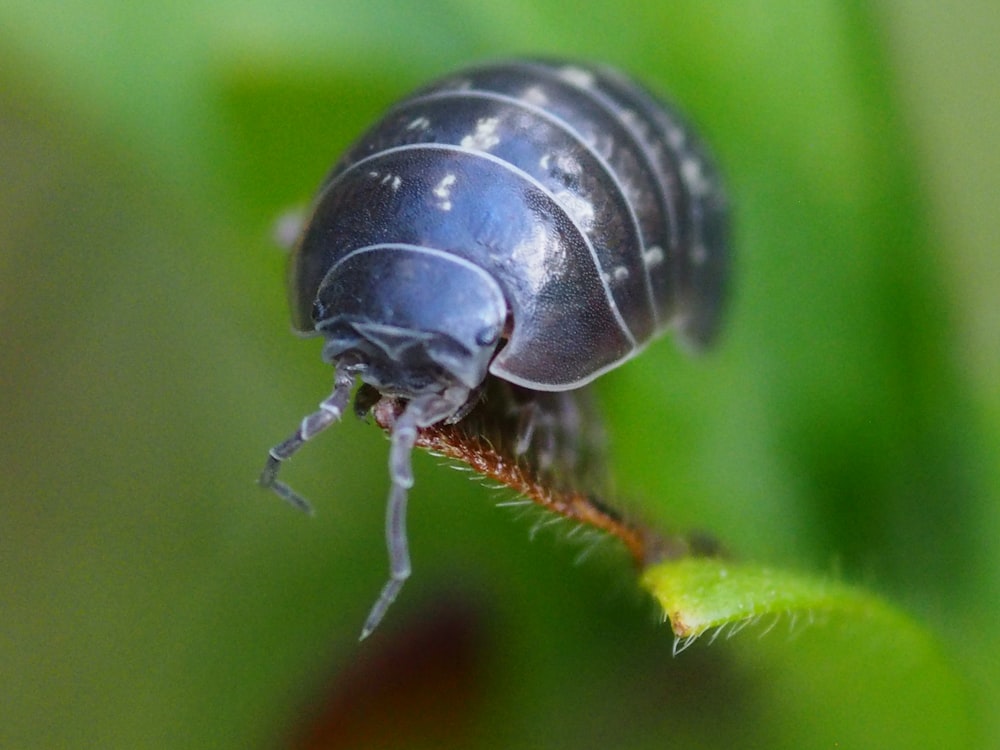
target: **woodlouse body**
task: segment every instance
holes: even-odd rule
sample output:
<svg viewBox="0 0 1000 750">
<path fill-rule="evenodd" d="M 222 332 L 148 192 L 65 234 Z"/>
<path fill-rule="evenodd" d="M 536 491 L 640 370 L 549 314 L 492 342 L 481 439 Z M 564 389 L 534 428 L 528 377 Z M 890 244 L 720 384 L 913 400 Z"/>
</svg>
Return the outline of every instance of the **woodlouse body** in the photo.
<svg viewBox="0 0 1000 750">
<path fill-rule="evenodd" d="M 412 484 L 409 455 L 418 429 L 460 418 L 475 403 L 485 378 L 493 376 L 533 391 L 576 390 L 631 357 L 656 335 L 671 327 L 695 347 L 709 342 L 717 329 L 728 265 L 726 201 L 715 170 L 700 143 L 677 113 L 620 73 L 604 67 L 548 61 L 511 61 L 464 70 L 423 88 L 396 105 L 345 154 L 324 182 L 291 259 L 289 287 L 295 328 L 325 336 L 324 358 L 336 366 L 334 392 L 289 440 L 273 449 L 260 482 L 296 504 L 306 502 L 276 478 L 278 466 L 310 437 L 339 418 L 356 379 L 407 405 L 393 425 L 390 470 L 392 485 L 387 526 L 393 575 L 367 621 L 363 636 L 375 627 L 410 572 L 404 527 L 406 491 Z"/>
</svg>

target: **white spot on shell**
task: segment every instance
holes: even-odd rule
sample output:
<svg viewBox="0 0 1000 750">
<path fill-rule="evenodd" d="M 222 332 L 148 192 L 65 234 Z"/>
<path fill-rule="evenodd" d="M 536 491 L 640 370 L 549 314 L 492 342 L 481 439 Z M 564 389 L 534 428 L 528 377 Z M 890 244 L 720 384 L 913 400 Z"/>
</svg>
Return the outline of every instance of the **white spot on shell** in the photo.
<svg viewBox="0 0 1000 750">
<path fill-rule="evenodd" d="M 552 268 L 562 268 L 566 262 L 565 251 L 558 243 L 552 243 L 544 226 L 538 226 L 529 237 L 512 248 L 509 261 L 514 266 L 523 269 L 525 279 L 531 287 L 529 291 L 533 293 L 538 293 L 550 277 Z"/>
<path fill-rule="evenodd" d="M 594 76 L 590 71 L 574 66 L 565 66 L 559 70 L 559 77 L 575 86 L 587 89 L 593 87 L 594 83 Z"/>
<path fill-rule="evenodd" d="M 614 283 L 620 283 L 629 278 L 630 272 L 623 266 L 620 265 L 615 267 L 609 272 L 601 272 L 601 278 L 605 285 L 609 286 Z"/>
<path fill-rule="evenodd" d="M 579 160 L 571 153 L 557 152 L 550 152 L 540 158 L 540 166 L 559 184 L 550 188 L 554 199 L 560 204 L 582 231 L 589 234 L 593 228 L 596 210 L 593 203 L 576 190 L 563 188 L 563 184 L 568 184 L 575 181 L 582 171 Z"/>
<path fill-rule="evenodd" d="M 677 150 L 681 150 L 685 143 L 686 137 L 684 130 L 682 128 L 675 125 L 670 125 L 666 128 L 665 135 L 666 139 L 672 149 Z"/>
<path fill-rule="evenodd" d="M 500 143 L 500 138 L 496 133 L 499 122 L 499 117 L 491 117 L 487 118 L 482 118 L 477 121 L 475 129 L 472 133 L 463 137 L 460 142 L 460 146 L 464 148 L 485 151 L 489 150 Z"/>
<path fill-rule="evenodd" d="M 425 116 L 420 116 L 411 121 L 407 126 L 407 130 L 419 130 L 423 131 L 428 129 L 430 126 L 430 120 Z"/>
<path fill-rule="evenodd" d="M 681 170 L 683 179 L 686 184 L 694 195 L 701 196 L 708 194 L 711 190 L 711 185 L 709 180 L 705 176 L 703 171 L 701 162 L 695 158 L 685 158 L 681 163 Z"/>
<path fill-rule="evenodd" d="M 543 88 L 537 85 L 533 85 L 524 90 L 521 97 L 525 102 L 539 106 L 543 106 L 547 105 L 549 100 L 547 95 Z"/>
<path fill-rule="evenodd" d="M 595 212 L 593 204 L 574 191 L 553 192 L 553 197 L 574 221 L 585 233 L 589 233 L 593 228 Z"/>
<path fill-rule="evenodd" d="M 578 159 L 570 153 L 562 153 L 557 156 L 556 166 L 562 174 L 576 176 L 580 174 L 582 170 Z"/>
<path fill-rule="evenodd" d="M 451 188 L 455 183 L 457 179 L 455 174 L 449 173 L 443 177 L 441 181 L 434 187 L 432 191 L 435 197 L 439 198 L 438 207 L 443 211 L 450 211 L 452 207 L 452 203 L 450 200 Z"/>
<path fill-rule="evenodd" d="M 393 191 L 398 191 L 402 181 L 400 176 L 390 173 L 386 173 L 380 181 L 380 185 L 389 185 Z M 374 178 L 377 178 L 379 173 L 375 172 L 369 172 L 369 175 Z"/>
<path fill-rule="evenodd" d="M 689 257 L 692 263 L 696 266 L 702 266 L 708 259 L 708 252 L 706 247 L 699 242 L 691 247 L 689 253 Z"/>
<path fill-rule="evenodd" d="M 663 249 L 660 247 L 655 245 L 650 247 L 643 252 L 643 260 L 646 268 L 652 268 L 662 263 L 665 257 Z"/>
</svg>

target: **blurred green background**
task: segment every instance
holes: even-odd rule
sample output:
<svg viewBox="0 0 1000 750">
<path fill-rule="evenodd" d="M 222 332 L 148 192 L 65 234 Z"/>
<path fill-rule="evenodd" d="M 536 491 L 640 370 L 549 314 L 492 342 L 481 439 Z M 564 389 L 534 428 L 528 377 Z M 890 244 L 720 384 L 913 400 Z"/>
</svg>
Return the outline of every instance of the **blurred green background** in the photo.
<svg viewBox="0 0 1000 750">
<path fill-rule="evenodd" d="M 992 2 L 690 2 L 585 0 L 570 10 L 553 0 L 177 2 L 164 7 L 113 0 L 7 1 L 0 8 L 0 434 L 0 746 L 7 748 L 544 747 L 999 747 L 1000 649 L 1000 387 L 1000 257 L 997 253 L 999 13 Z M 387 444 L 377 429 L 350 418 L 299 454 L 285 475 L 318 506 L 314 520 L 298 515 L 253 484 L 266 454 L 330 389 L 318 344 L 289 335 L 281 255 L 269 238 L 275 216 L 305 201 L 339 152 L 392 101 L 430 78 L 470 61 L 524 52 L 604 60 L 630 71 L 680 103 L 713 146 L 727 174 L 737 212 L 735 291 L 726 335 L 715 353 L 693 361 L 663 341 L 598 384 L 612 441 L 616 494 L 635 511 L 670 529 L 708 529 L 744 559 L 857 581 L 909 612 L 935 639 L 937 655 L 901 653 L 895 634 L 850 621 L 782 622 L 671 656 L 672 640 L 613 544 L 575 565 L 580 548 L 557 529 L 528 539 L 533 520 L 494 506 L 500 495 L 420 455 L 410 513 L 414 576 L 378 633 L 359 647 L 356 635 L 387 571 L 382 534 Z"/>
</svg>

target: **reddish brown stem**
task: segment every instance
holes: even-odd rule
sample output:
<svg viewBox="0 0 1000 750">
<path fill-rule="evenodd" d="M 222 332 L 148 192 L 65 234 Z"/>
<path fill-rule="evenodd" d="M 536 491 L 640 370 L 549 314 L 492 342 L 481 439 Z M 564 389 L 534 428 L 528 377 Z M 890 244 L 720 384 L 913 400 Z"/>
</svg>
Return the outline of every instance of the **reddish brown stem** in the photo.
<svg viewBox="0 0 1000 750">
<path fill-rule="evenodd" d="M 686 548 L 686 544 L 679 540 L 668 543 L 649 531 L 630 522 L 596 498 L 580 491 L 559 488 L 544 480 L 525 462 L 498 450 L 490 440 L 480 434 L 472 434 L 459 423 L 453 424 L 439 424 L 418 430 L 416 445 L 431 452 L 466 464 L 478 473 L 509 487 L 546 510 L 601 530 L 620 539 L 640 568 L 662 558 L 682 555 L 684 550 L 672 549 L 676 544 Z M 387 431 L 391 430 L 400 407 L 396 400 L 382 399 L 372 411 L 376 422 Z"/>
</svg>

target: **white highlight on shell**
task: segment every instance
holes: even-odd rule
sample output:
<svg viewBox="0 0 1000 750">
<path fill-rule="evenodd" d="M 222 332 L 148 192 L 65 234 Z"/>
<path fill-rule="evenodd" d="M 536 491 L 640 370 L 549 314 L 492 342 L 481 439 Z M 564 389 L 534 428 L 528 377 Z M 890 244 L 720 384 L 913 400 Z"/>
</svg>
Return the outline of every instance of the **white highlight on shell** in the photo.
<svg viewBox="0 0 1000 750">
<path fill-rule="evenodd" d="M 560 153 L 557 158 L 556 162 L 556 166 L 563 174 L 576 176 L 582 172 L 582 168 L 578 159 L 570 153 Z"/>
<path fill-rule="evenodd" d="M 590 71 L 574 66 L 564 66 L 558 70 L 558 76 L 567 82 L 578 87 L 588 89 L 594 86 L 594 75 Z"/>
<path fill-rule="evenodd" d="M 428 129 L 430 126 L 430 120 L 425 116 L 420 116 L 411 121 L 407 126 L 407 130 L 419 130 L 423 131 Z"/>
<path fill-rule="evenodd" d="M 569 189 L 560 190 L 552 189 L 551 194 L 553 198 L 585 233 L 589 234 L 593 229 L 596 211 L 592 201 L 587 199 L 577 191 Z M 540 160 L 540 166 L 547 171 L 551 171 L 562 178 L 578 176 L 582 170 L 581 164 L 576 157 L 569 153 L 550 152 L 542 156 Z"/>
<path fill-rule="evenodd" d="M 628 279 L 630 275 L 629 270 L 625 267 L 621 265 L 613 267 L 610 272 L 601 272 L 601 278 L 605 285 L 609 285 L 616 282 L 620 283 Z"/>
<path fill-rule="evenodd" d="M 553 192 L 552 196 L 556 201 L 585 233 L 589 234 L 593 229 L 595 213 L 593 203 L 574 192 L 569 190 L 558 192 Z"/>
<path fill-rule="evenodd" d="M 509 263 L 524 270 L 524 277 L 532 286 L 529 292 L 536 295 L 549 278 L 552 268 L 559 268 L 565 266 L 565 251 L 559 243 L 552 243 L 543 225 L 539 225 L 532 230 L 532 234 L 512 248 Z"/>
<path fill-rule="evenodd" d="M 486 118 L 481 118 L 477 121 L 475 129 L 471 134 L 464 136 L 461 140 L 459 145 L 463 148 L 485 151 L 488 151 L 499 143 L 501 139 L 497 133 L 500 118 L 496 117 L 490 117 Z"/>
<path fill-rule="evenodd" d="M 393 191 L 397 191 L 402 184 L 402 180 L 400 176 L 388 173 L 383 176 L 380 184 L 384 185 L 389 184 Z"/>
<path fill-rule="evenodd" d="M 646 268 L 652 268 L 659 265 L 664 261 L 665 257 L 663 249 L 657 245 L 653 245 L 643 251 L 643 260 Z"/>
<path fill-rule="evenodd" d="M 434 187 L 432 191 L 435 197 L 439 198 L 438 207 L 443 211 L 450 211 L 452 207 L 452 203 L 450 200 L 451 188 L 455 183 L 457 179 L 456 174 L 450 173 L 443 177 L 441 181 Z"/>
<path fill-rule="evenodd" d="M 543 88 L 538 85 L 533 85 L 524 90 L 520 98 L 527 103 L 544 107 L 549 101 L 549 97 Z"/>
<path fill-rule="evenodd" d="M 674 124 L 669 124 L 664 131 L 665 138 L 671 148 L 677 151 L 681 150 L 685 143 L 686 139 L 685 131 L 680 127 Z"/>
<path fill-rule="evenodd" d="M 690 248 L 689 257 L 692 263 L 696 266 L 702 266 L 708 259 L 708 249 L 700 242 L 695 244 Z"/>
<path fill-rule="evenodd" d="M 703 172 L 702 163 L 696 158 L 690 157 L 682 160 L 681 165 L 682 178 L 694 195 L 701 196 L 708 194 L 712 188 L 711 182 L 706 177 Z"/>
<path fill-rule="evenodd" d="M 615 139 L 606 133 L 602 135 L 599 131 L 593 130 L 581 133 L 581 140 L 594 152 L 602 159 L 610 163 L 616 151 L 616 146 Z"/>
<path fill-rule="evenodd" d="M 579 159 L 570 152 L 564 151 L 562 152 L 549 152 L 541 156 L 539 160 L 539 165 L 542 170 L 547 171 L 554 169 L 565 175 L 578 176 L 583 172 Z"/>
<path fill-rule="evenodd" d="M 633 110 L 626 108 L 619 111 L 618 114 L 619 120 L 628 127 L 633 128 L 645 127 L 642 122 L 642 121 Z"/>
</svg>

